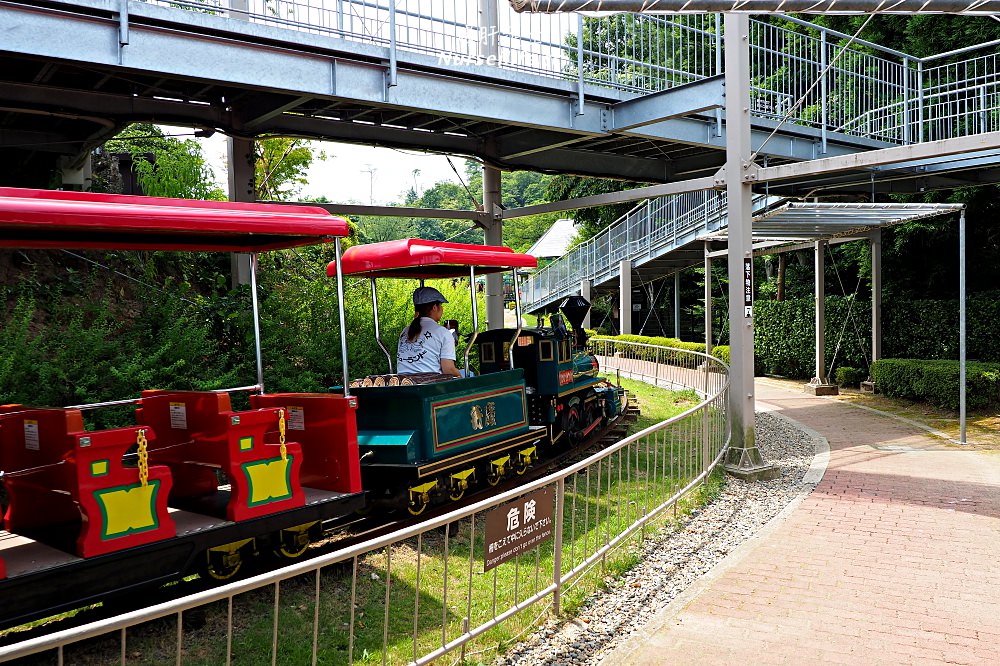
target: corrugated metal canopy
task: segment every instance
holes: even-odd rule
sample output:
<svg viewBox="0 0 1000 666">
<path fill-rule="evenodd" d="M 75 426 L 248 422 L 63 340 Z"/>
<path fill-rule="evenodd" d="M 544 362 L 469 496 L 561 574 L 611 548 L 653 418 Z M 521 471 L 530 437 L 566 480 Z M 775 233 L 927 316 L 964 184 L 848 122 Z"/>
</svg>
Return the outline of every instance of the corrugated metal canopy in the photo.
<svg viewBox="0 0 1000 666">
<path fill-rule="evenodd" d="M 875 229 L 920 219 L 924 219 L 957 212 L 963 208 L 963 204 L 891 203 L 816 203 L 792 202 L 755 216 L 752 230 L 754 242 L 794 242 L 813 241 L 862 235 Z M 711 238 L 727 238 L 726 228 L 710 235 Z"/>
</svg>

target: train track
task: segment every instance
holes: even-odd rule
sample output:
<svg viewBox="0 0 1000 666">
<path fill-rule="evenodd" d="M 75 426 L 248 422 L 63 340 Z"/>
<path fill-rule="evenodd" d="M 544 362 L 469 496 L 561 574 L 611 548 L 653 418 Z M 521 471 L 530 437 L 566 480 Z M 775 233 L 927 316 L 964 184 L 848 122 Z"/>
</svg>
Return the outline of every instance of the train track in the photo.
<svg viewBox="0 0 1000 666">
<path fill-rule="evenodd" d="M 496 486 L 487 486 L 468 493 L 460 501 L 452 501 L 429 508 L 419 516 L 356 516 L 330 521 L 324 524 L 325 538 L 312 545 L 297 561 L 319 557 L 413 526 L 534 480 L 541 478 L 588 456 L 606 446 L 616 442 L 626 435 L 628 427 L 637 419 L 640 410 L 626 398 L 625 407 L 620 415 L 603 428 L 596 430 L 581 444 L 536 464 L 523 475 L 503 480 Z M 230 581 L 215 581 L 206 576 L 189 576 L 184 579 L 159 587 L 152 587 L 141 594 L 133 593 L 113 596 L 101 604 L 80 609 L 70 616 L 63 615 L 36 623 L 31 628 L 7 630 L 0 638 L 0 645 L 12 644 L 176 599 L 219 586 Z M 241 571 L 240 578 L 259 574 L 271 569 L 275 569 L 287 563 L 272 557 L 257 557 L 249 560 Z"/>
</svg>

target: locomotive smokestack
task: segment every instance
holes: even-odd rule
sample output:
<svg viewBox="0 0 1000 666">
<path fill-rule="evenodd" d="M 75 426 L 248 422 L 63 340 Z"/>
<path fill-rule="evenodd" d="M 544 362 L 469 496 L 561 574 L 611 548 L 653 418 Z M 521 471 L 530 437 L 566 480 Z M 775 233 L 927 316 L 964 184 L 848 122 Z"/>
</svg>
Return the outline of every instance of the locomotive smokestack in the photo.
<svg viewBox="0 0 1000 666">
<path fill-rule="evenodd" d="M 559 308 L 566 318 L 571 324 L 576 336 L 577 347 L 583 348 L 586 343 L 586 335 L 582 325 L 583 321 L 591 307 L 590 302 L 585 298 L 579 295 L 575 295 L 567 298 L 560 304 Z"/>
</svg>

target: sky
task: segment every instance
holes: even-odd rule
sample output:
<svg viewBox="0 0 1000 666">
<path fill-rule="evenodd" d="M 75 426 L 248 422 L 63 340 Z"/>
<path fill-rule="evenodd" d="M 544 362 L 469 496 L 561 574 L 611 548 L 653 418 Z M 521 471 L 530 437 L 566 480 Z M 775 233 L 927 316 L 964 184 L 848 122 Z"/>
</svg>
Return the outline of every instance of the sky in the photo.
<svg viewBox="0 0 1000 666">
<path fill-rule="evenodd" d="M 441 180 L 459 183 L 458 179 L 444 156 L 338 143 L 314 141 L 315 153 L 326 152 L 326 160 L 314 162 L 307 174 L 308 184 L 304 185 L 300 195 L 307 197 L 325 196 L 335 203 L 356 203 L 380 205 L 403 202 L 406 192 L 416 185 L 419 194 Z M 217 182 L 226 190 L 226 137 L 218 134 L 206 139 L 200 139 L 205 156 L 214 171 Z M 464 157 L 452 157 L 451 161 L 460 174 L 464 172 Z"/>
</svg>

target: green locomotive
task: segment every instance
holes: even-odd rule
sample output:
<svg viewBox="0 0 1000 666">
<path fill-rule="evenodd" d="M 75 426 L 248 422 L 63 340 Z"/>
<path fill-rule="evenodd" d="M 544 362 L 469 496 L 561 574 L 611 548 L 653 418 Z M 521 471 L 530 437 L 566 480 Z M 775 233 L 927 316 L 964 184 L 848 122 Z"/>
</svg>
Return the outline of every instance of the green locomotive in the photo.
<svg viewBox="0 0 1000 666">
<path fill-rule="evenodd" d="M 371 279 L 376 340 L 387 357 L 389 373 L 352 381 L 351 390 L 358 400 L 358 435 L 363 484 L 373 500 L 405 507 L 416 516 L 433 503 L 460 499 L 471 486 L 483 482 L 494 486 L 506 477 L 521 474 L 556 446 L 577 444 L 607 418 L 621 413 L 621 393 L 597 377 L 597 360 L 584 352 L 581 321 L 590 305 L 583 298 L 563 308 L 578 332 L 576 339 L 565 328 L 559 315 L 553 317 L 550 329 L 496 329 L 479 334 L 474 287 L 477 274 L 536 266 L 535 258 L 500 248 L 413 239 L 351 247 L 343 257 L 343 273 Z M 477 343 L 480 357 L 479 376 L 469 376 L 469 353 L 465 357 L 466 378 L 436 374 L 410 375 L 393 373 L 393 357 L 380 338 L 375 279 L 389 277 L 427 279 L 469 277 L 474 329 L 468 347 Z M 519 300 L 515 291 L 515 314 L 520 322 Z"/>
</svg>

